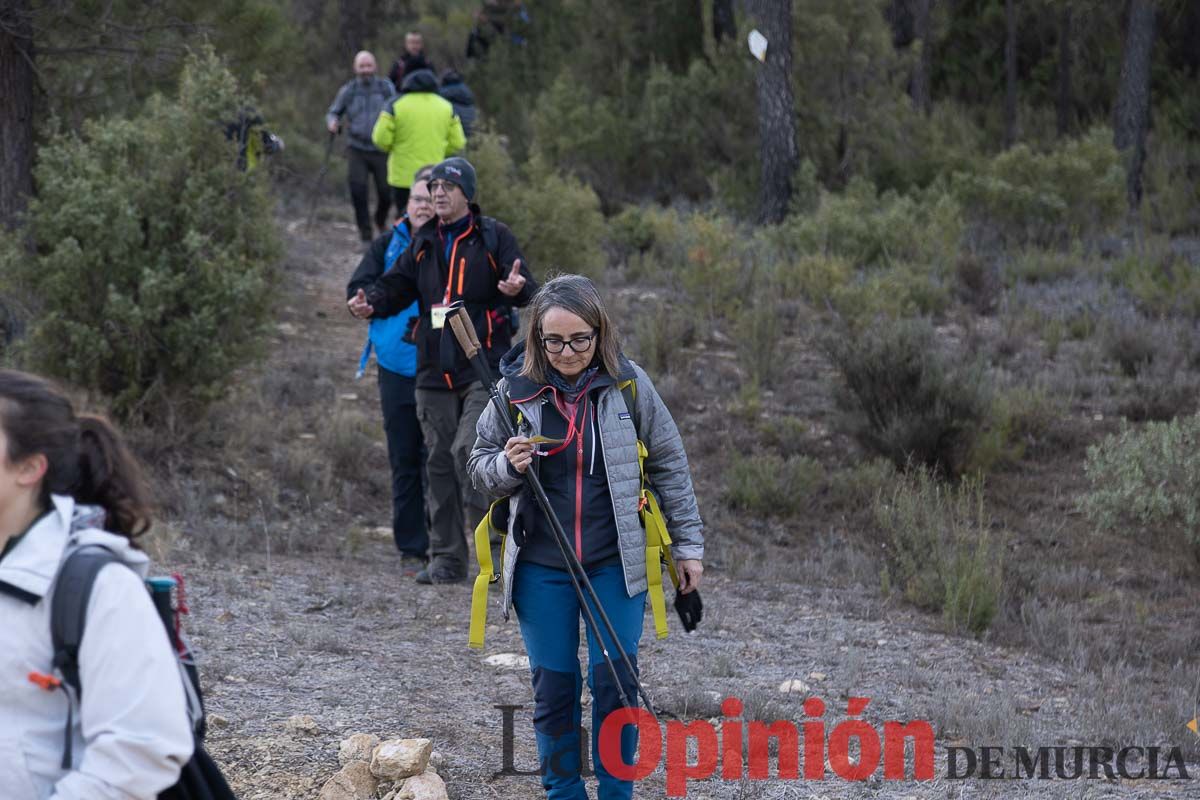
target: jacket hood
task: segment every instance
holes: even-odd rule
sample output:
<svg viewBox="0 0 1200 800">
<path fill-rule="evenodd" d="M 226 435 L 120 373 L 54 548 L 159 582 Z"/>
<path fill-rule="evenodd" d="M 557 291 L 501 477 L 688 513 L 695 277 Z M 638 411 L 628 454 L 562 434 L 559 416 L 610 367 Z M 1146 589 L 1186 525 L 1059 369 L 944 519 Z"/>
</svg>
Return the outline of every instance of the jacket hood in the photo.
<svg viewBox="0 0 1200 800">
<path fill-rule="evenodd" d="M 98 545 L 106 547 L 142 578 L 146 577 L 149 567 L 149 556 L 134 547 L 128 538 L 102 530 L 106 513 L 100 507 L 76 504 L 73 498 L 63 495 L 51 495 L 52 507 L 29 531 L 0 565 L 0 584 L 6 584 L 36 598 L 46 596 L 67 550 L 86 545 Z"/>
<path fill-rule="evenodd" d="M 433 93 L 437 93 L 438 89 L 438 82 L 434 73 L 428 69 L 418 69 L 405 76 L 402 83 L 401 91 L 404 93 L 418 93 L 422 92 Z"/>
<path fill-rule="evenodd" d="M 474 105 L 475 100 L 472 91 L 464 84 L 460 82 L 458 83 L 448 84 L 444 83 L 439 91 L 440 95 L 444 98 L 454 103 L 462 105 Z"/>
<path fill-rule="evenodd" d="M 515 400 L 525 400 L 548 390 L 555 391 L 549 384 L 540 384 L 521 374 L 524 364 L 526 352 L 526 345 L 523 341 L 514 345 L 501 359 L 499 367 L 500 374 L 507 380 L 509 397 Z M 619 356 L 619 375 L 611 376 L 602 368 L 597 374 L 593 388 L 599 388 L 609 383 L 632 379 L 636 376 L 632 365 L 622 352 Z"/>
</svg>

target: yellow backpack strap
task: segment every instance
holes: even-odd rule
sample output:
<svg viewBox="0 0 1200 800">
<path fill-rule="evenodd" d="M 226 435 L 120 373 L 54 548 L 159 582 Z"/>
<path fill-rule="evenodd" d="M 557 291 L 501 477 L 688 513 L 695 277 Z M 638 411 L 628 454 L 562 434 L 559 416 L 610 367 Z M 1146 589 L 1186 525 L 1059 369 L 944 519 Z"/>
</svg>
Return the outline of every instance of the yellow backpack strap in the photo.
<svg viewBox="0 0 1200 800">
<path fill-rule="evenodd" d="M 640 486 L 639 493 L 639 513 L 646 536 L 646 567 L 649 596 L 657 638 L 662 639 L 668 635 L 666 608 L 662 577 L 662 567 L 665 560 L 673 584 L 678 588 L 679 582 L 670 547 L 671 542 L 662 513 L 654 496 L 646 487 L 645 467 L 648 451 L 638 432 L 637 449 Z M 637 431 L 638 422 L 636 408 L 636 380 L 630 379 L 617 384 Z"/>
<path fill-rule="evenodd" d="M 488 588 L 491 583 L 499 580 L 500 576 L 495 570 L 492 559 L 490 540 L 490 534 L 494 526 L 492 525 L 493 513 L 498 503 L 509 501 L 506 496 L 493 502 L 484 518 L 475 527 L 474 538 L 479 571 L 473 586 L 470 616 L 469 639 L 468 646 L 475 649 L 483 649 L 487 609 Z M 504 547 L 502 543 L 501 552 L 501 567 L 503 563 Z"/>
<path fill-rule="evenodd" d="M 646 535 L 646 564 L 649 596 L 653 614 L 657 638 L 661 639 L 667 637 L 667 619 L 662 577 L 662 567 L 665 560 L 673 585 L 678 589 L 679 581 L 670 548 L 671 542 L 661 510 L 653 494 L 643 488 L 641 499 L 641 518 Z M 643 446 L 639 441 L 639 451 Z"/>
</svg>

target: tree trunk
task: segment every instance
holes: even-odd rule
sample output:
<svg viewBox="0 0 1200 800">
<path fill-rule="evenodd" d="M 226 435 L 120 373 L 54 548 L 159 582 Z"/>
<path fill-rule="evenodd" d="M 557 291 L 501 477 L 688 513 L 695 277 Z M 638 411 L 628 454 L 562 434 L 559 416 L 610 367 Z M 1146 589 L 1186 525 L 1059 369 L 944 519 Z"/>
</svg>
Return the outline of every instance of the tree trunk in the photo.
<svg viewBox="0 0 1200 800">
<path fill-rule="evenodd" d="M 931 22 L 932 7 L 934 0 L 913 0 L 913 30 L 920 49 L 917 60 L 914 65 L 910 85 L 910 93 L 914 106 L 927 116 L 932 112 L 931 75 L 932 67 Z"/>
<path fill-rule="evenodd" d="M 1006 37 L 1005 42 L 1005 82 L 1004 127 L 1004 147 L 1007 149 L 1016 143 L 1018 135 L 1017 88 L 1017 25 L 1016 0 L 1005 0 Z"/>
<path fill-rule="evenodd" d="M 1125 55 L 1121 62 L 1121 81 L 1117 88 L 1117 102 L 1113 114 L 1113 142 L 1125 157 L 1125 186 L 1130 209 L 1136 209 L 1142 202 L 1142 166 L 1146 160 L 1146 131 L 1150 126 L 1150 55 L 1154 45 L 1154 0 L 1129 0 L 1129 23 L 1125 30 Z"/>
<path fill-rule="evenodd" d="M 0 105 L 0 226 L 9 229 L 16 228 L 33 190 L 32 171 L 34 152 L 33 127 L 34 81 L 32 27 L 30 0 L 4 0 L 0 7 L 0 98 L 4 98 Z"/>
<path fill-rule="evenodd" d="M 1072 32 L 1072 10 L 1069 2 L 1064 2 L 1060 15 L 1059 32 L 1059 55 L 1057 69 L 1057 96 L 1056 101 L 1057 133 L 1060 138 L 1068 136 L 1071 132 L 1073 125 L 1073 104 L 1071 78 Z"/>
<path fill-rule="evenodd" d="M 788 213 L 793 185 L 793 177 L 799 166 L 794 99 L 791 82 L 792 64 L 791 34 L 792 28 L 791 0 L 747 0 L 746 5 L 756 27 L 769 40 L 765 63 L 756 67 L 756 89 L 758 106 L 761 171 L 761 221 L 768 224 L 781 221 Z"/>
<path fill-rule="evenodd" d="M 736 36 L 736 23 L 733 4 L 733 0 L 713 0 L 713 38 L 718 44 L 727 39 L 733 40 Z"/>
</svg>

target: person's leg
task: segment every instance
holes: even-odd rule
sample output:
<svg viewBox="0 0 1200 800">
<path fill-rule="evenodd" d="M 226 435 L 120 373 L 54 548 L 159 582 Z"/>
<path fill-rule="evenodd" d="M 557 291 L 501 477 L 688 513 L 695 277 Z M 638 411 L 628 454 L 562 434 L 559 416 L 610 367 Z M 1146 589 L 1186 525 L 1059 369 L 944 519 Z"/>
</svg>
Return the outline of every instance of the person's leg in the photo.
<svg viewBox="0 0 1200 800">
<path fill-rule="evenodd" d="M 598 642 L 589 628 L 587 639 L 589 656 L 588 683 L 592 696 L 592 749 L 593 767 L 599 783 L 598 800 L 630 800 L 634 783 L 615 779 L 605 767 L 605 756 L 611 764 L 617 753 L 601 753 L 599 744 L 602 724 L 608 714 L 623 707 L 621 694 L 605 661 Z M 645 591 L 630 599 L 626 592 L 623 567 L 618 564 L 589 573 L 589 578 L 617 634 L 617 639 L 627 654 L 636 674 L 638 646 L 643 626 Z M 629 674 L 601 622 L 602 636 L 615 666 L 623 689 L 632 706 L 638 706 L 636 677 Z M 638 738 L 636 726 L 628 725 L 622 731 L 620 741 L 620 757 L 626 765 L 635 764 Z"/>
<path fill-rule="evenodd" d="M 362 241 L 370 241 L 373 237 L 369 212 L 368 166 L 365 153 L 354 148 L 348 148 L 348 184 L 355 215 L 356 224 Z"/>
<path fill-rule="evenodd" d="M 398 215 L 403 215 L 406 211 L 410 190 L 409 188 L 392 186 L 390 188 L 392 198 L 392 202 L 396 205 Z"/>
<path fill-rule="evenodd" d="M 579 604 L 567 572 L 527 562 L 517 564 L 513 579 L 513 602 L 529 658 L 535 704 L 533 721 L 542 772 L 542 783 L 550 800 L 588 800 L 581 775 L 580 731 L 582 682 L 578 657 L 579 635 Z"/>
<path fill-rule="evenodd" d="M 428 538 L 426 533 L 422 475 L 423 465 L 422 451 L 423 447 L 422 434 L 416 412 L 414 385 L 416 380 L 379 366 L 379 388 L 392 475 L 393 533 L 396 545 L 402 555 L 424 560 L 428 546 Z"/>
<path fill-rule="evenodd" d="M 388 183 L 387 153 L 380 152 L 370 154 L 370 168 L 376 190 L 377 202 L 374 220 L 377 227 L 382 231 L 387 229 L 390 209 L 393 199 L 392 187 Z M 397 207 L 397 216 L 403 215 L 405 208 L 404 204 Z"/>
<path fill-rule="evenodd" d="M 462 495 L 465 518 L 472 529 L 487 512 L 489 505 L 486 497 L 474 489 L 468 476 L 467 466 L 469 457 L 474 445 L 478 420 L 489 401 L 487 389 L 479 382 L 475 382 L 467 389 L 460 393 L 462 409 L 453 446 L 455 462 L 462 479 Z M 493 549 L 498 550 L 500 540 L 494 536 Z"/>
<path fill-rule="evenodd" d="M 417 411 L 427 451 L 426 467 L 428 480 L 427 500 L 431 522 L 429 533 L 429 573 L 465 578 L 467 554 L 460 491 L 461 478 L 453 455 L 453 444 L 458 427 L 460 401 L 457 392 L 417 388 L 416 393 Z"/>
</svg>

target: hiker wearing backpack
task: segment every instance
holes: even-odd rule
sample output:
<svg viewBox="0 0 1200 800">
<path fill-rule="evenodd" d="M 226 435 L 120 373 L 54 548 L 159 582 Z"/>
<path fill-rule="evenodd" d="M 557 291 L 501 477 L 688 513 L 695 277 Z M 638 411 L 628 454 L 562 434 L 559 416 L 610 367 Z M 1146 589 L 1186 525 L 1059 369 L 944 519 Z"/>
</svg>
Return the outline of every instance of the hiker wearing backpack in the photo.
<svg viewBox="0 0 1200 800">
<path fill-rule="evenodd" d="M 396 94 L 396 88 L 391 81 L 376 75 L 376 62 L 372 52 L 362 51 L 356 54 L 354 61 L 355 77 L 342 86 L 327 112 L 326 122 L 331 138 L 340 132 L 343 116 L 348 124 L 348 184 L 361 241 L 369 243 L 374 236 L 369 206 L 369 180 L 373 179 L 376 188 L 377 202 L 374 218 L 375 230 L 382 234 L 387 224 L 392 196 L 388 180 L 388 155 L 373 144 L 372 133 L 379 114 Z M 405 208 L 403 203 L 397 203 L 398 210 Z"/>
<path fill-rule="evenodd" d="M 466 141 L 463 127 L 450 102 L 438 95 L 438 80 L 430 69 L 419 69 L 404 77 L 401 93 L 383 109 L 374 125 L 372 140 L 379 149 L 388 154 L 388 179 L 398 208 L 405 208 L 414 173 L 421 165 L 441 161 L 462 149 Z"/>
<path fill-rule="evenodd" d="M 453 69 L 447 69 L 441 76 L 441 87 L 439 91 L 439 95 L 451 103 L 455 113 L 461 121 L 465 136 L 469 138 L 472 134 L 477 115 L 477 111 L 473 92 L 466 86 L 461 75 Z"/>
<path fill-rule="evenodd" d="M 378 366 L 378 381 L 392 477 L 392 521 L 394 541 L 401 555 L 401 574 L 412 578 L 425 565 L 428 544 L 423 493 L 424 454 L 421 430 L 416 411 L 415 388 L 418 350 L 411 340 L 411 331 L 418 318 L 418 303 L 413 302 L 407 309 L 393 316 L 371 320 L 368 338 L 359 363 L 358 376 L 362 376 L 373 349 Z M 425 166 L 415 174 L 405 214 L 389 234 L 378 237 L 364 255 L 347 286 L 347 300 L 368 287 L 394 266 L 411 242 L 414 233 L 434 217 L 432 200 L 427 185 L 433 166 Z"/>
<path fill-rule="evenodd" d="M 404 51 L 399 58 L 394 61 L 388 73 L 388 77 L 397 87 L 401 86 L 405 77 L 419 70 L 425 69 L 437 73 L 433 63 L 428 60 L 424 50 L 425 44 L 423 34 L 419 31 L 414 30 L 406 33 L 404 39 Z"/>
<path fill-rule="evenodd" d="M 149 560 L 135 542 L 150 526 L 147 498 L 138 467 L 114 429 L 104 419 L 76 414 L 65 396 L 43 380 L 22 372 L 0 369 L 0 620 L 0 710 L 0 795 L 9 800 L 150 800 L 176 784 L 195 747 L 179 662 L 144 583 Z M 86 629 L 74 657 L 56 664 L 51 608 L 59 593 L 58 571 L 67 554 L 90 545 L 100 545 L 117 559 L 97 573 L 86 610 Z"/>
<path fill-rule="evenodd" d="M 547 797 L 578 800 L 587 798 L 580 772 L 581 677 L 578 653 L 581 606 L 552 530 L 523 478 L 533 468 L 634 669 L 646 602 L 650 597 L 660 635 L 665 637 L 659 545 L 651 541 L 640 516 L 648 502 L 660 509 L 670 531 L 669 545 L 682 596 L 695 592 L 702 576 L 703 534 L 686 455 L 676 425 L 646 373 L 622 354 L 616 330 L 593 283 L 583 276 L 563 275 L 546 282 L 530 303 L 527 337 L 501 359 L 499 393 L 506 400 L 519 435 L 510 439 L 494 404 L 481 414 L 468 468 L 475 487 L 501 500 L 496 508 L 507 526 L 501 570 L 503 613 L 515 608 L 530 662 L 535 703 L 534 726 Z M 621 691 L 636 704 L 636 680 L 621 663 L 615 665 L 621 688 L 615 683 L 594 630 L 588 626 L 588 683 L 592 696 L 592 754 L 601 798 L 631 798 L 632 782 L 615 780 L 602 761 L 599 747 L 601 726 L 608 714 L 621 707 Z M 620 752 L 626 765 L 636 762 L 637 727 L 627 725 L 620 735 Z M 617 651 L 605 632 L 604 650 Z M 643 488 L 651 488 L 656 498 L 643 497 Z"/>
<path fill-rule="evenodd" d="M 475 424 L 489 397 L 449 332 L 446 317 L 450 302 L 464 301 L 489 361 L 494 367 L 512 343 L 509 307 L 526 305 L 538 286 L 523 259 L 514 235 L 505 224 L 484 215 L 473 201 L 476 194 L 476 170 L 463 158 L 449 158 L 434 167 L 429 185 L 437 217 L 416 231 L 412 244 L 391 270 L 348 300 L 351 314 L 362 319 L 391 316 L 418 300 L 420 316 L 413 331 L 418 349 L 416 392 L 417 410 L 427 451 L 428 501 L 430 518 L 430 564 L 415 577 L 421 583 L 458 583 L 466 579 L 468 550 L 465 534 L 465 520 L 473 524 L 488 511 L 485 502 L 467 481 L 467 459 L 475 439 Z"/>
</svg>

